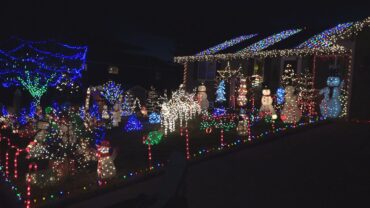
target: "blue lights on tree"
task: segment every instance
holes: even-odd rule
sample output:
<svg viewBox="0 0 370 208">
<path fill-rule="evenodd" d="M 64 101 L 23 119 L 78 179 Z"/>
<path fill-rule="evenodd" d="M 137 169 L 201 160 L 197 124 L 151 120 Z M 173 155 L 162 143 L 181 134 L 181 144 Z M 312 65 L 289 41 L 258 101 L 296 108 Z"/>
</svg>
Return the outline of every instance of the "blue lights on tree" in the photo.
<svg viewBox="0 0 370 208">
<path fill-rule="evenodd" d="M 90 112 L 89 112 L 91 117 L 93 118 L 97 118 L 95 119 L 99 121 L 101 120 L 101 115 L 99 111 L 99 106 L 94 102 L 91 108 L 90 107 Z"/>
<path fill-rule="evenodd" d="M 34 118 L 36 114 L 37 108 L 37 104 L 35 102 L 31 102 L 30 104 L 29 115 L 30 118 Z"/>
<path fill-rule="evenodd" d="M 135 114 L 134 114 L 130 116 L 127 122 L 127 123 L 124 128 L 126 132 L 137 131 L 139 131 L 143 129 L 143 126 Z"/>
<path fill-rule="evenodd" d="M 21 80 L 25 80 L 28 78 L 24 71 L 29 71 L 29 77 L 33 78 L 37 78 L 41 80 L 48 80 L 47 85 L 49 87 L 66 88 L 72 88 L 78 86 L 78 81 L 82 76 L 82 72 L 86 67 L 86 59 L 87 47 L 83 46 L 72 46 L 54 41 L 29 41 L 16 38 L 12 38 L 7 45 L 18 45 L 15 47 L 2 48 L 0 51 L 0 68 L 2 69 L 0 73 L 0 81 L 4 87 L 17 86 L 22 86 Z"/>
<path fill-rule="evenodd" d="M 121 84 L 118 84 L 113 81 L 109 81 L 103 85 L 101 91 L 101 95 L 105 98 L 106 98 L 108 102 L 112 105 L 116 103 L 121 95 L 122 95 L 123 91 Z"/>
<path fill-rule="evenodd" d="M 225 81 L 223 80 L 221 80 L 217 88 L 216 94 L 217 98 L 216 96 L 216 102 L 221 103 L 225 101 L 226 101 L 225 92 Z"/>
</svg>

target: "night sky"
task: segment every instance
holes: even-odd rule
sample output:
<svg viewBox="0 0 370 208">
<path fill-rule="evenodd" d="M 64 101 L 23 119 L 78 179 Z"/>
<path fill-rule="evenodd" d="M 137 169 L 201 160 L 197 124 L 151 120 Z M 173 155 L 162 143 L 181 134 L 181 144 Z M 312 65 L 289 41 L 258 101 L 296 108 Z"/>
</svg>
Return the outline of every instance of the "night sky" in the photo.
<svg viewBox="0 0 370 208">
<path fill-rule="evenodd" d="M 90 44 L 96 42 L 104 42 L 125 43 L 128 48 L 138 48 L 148 54 L 156 56 L 166 60 L 171 60 L 174 55 L 190 55 L 215 44 L 242 34 L 279 32 L 280 30 L 301 27 L 307 27 L 320 30 L 341 22 L 360 20 L 370 15 L 370 7 L 365 5 L 351 5 L 341 3 L 333 4 L 320 2 L 304 1 L 287 2 L 277 1 L 270 3 L 266 1 L 225 1 L 221 3 L 193 1 L 178 1 L 166 2 L 152 1 L 148 2 L 138 1 L 89 1 L 65 0 L 61 1 L 47 0 L 30 0 L 26 1 L 12 0 L 2 3 L 0 8 L 1 24 L 1 38 L 5 39 L 13 35 L 24 38 L 37 40 L 51 38 L 73 44 Z M 109 50 L 108 46 L 105 50 Z"/>
</svg>

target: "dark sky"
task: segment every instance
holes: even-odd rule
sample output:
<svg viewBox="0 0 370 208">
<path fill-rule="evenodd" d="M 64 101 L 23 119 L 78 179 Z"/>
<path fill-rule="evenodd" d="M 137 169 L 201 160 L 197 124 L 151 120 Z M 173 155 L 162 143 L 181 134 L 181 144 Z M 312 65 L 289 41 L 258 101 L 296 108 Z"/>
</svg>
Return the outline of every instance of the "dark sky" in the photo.
<svg viewBox="0 0 370 208">
<path fill-rule="evenodd" d="M 31 0 L 25 1 L 9 0 L 2 3 L 0 7 L 1 27 L 1 33 L 3 38 L 13 35 L 31 39 L 55 38 L 59 40 L 77 44 L 85 44 L 93 42 L 115 41 L 128 43 L 143 48 L 146 52 L 167 58 L 173 55 L 184 55 L 193 54 L 200 50 L 225 40 L 242 34 L 274 32 L 284 29 L 301 27 L 324 28 L 341 22 L 358 20 L 370 16 L 370 9 L 368 5 L 355 4 L 351 5 L 351 0 L 344 3 L 328 3 L 298 0 L 289 2 L 277 1 L 270 3 L 266 1 L 235 1 L 229 0 L 222 3 L 216 3 L 212 1 L 171 1 L 171 3 L 162 1 L 129 1 L 123 0 L 117 1 L 101 0 L 97 1 L 65 0 L 61 1 L 51 0 Z"/>
</svg>

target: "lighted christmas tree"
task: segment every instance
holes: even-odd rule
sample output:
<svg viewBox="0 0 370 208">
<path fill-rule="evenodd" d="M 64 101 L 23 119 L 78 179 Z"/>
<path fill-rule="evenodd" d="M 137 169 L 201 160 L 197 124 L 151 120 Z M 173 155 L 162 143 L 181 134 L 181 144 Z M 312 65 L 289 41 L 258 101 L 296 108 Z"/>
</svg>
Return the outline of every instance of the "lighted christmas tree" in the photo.
<svg viewBox="0 0 370 208">
<path fill-rule="evenodd" d="M 290 86 L 287 86 L 285 89 L 286 94 L 285 95 L 285 101 L 283 109 L 281 113 L 281 120 L 285 123 L 297 123 L 300 119 L 302 115 L 297 103 L 297 97 L 298 96 L 294 95 L 294 87 Z"/>
<path fill-rule="evenodd" d="M 284 69 L 281 79 L 281 85 L 285 88 L 287 86 L 295 86 L 297 84 L 297 80 L 294 69 L 293 68 L 291 64 L 287 64 L 285 68 Z"/>
<path fill-rule="evenodd" d="M 135 113 L 140 113 L 140 112 L 142 108 L 141 103 L 139 99 L 139 98 L 136 97 L 133 103 L 133 104 L 132 108 Z"/>
<path fill-rule="evenodd" d="M 309 113 L 310 117 L 311 116 L 315 114 L 315 103 L 314 98 L 315 100 L 315 92 L 313 80 L 313 76 L 307 68 L 303 73 L 299 74 L 297 82 L 298 86 L 298 98 L 300 105 L 301 103 L 300 107 L 303 112 Z"/>
<path fill-rule="evenodd" d="M 67 175 L 76 170 L 76 168 L 82 168 L 86 167 L 86 163 L 92 160 L 94 157 L 90 150 L 92 145 L 89 133 L 85 128 L 84 122 L 79 115 L 77 110 L 75 113 L 72 109 L 62 112 L 60 117 L 48 108 L 44 111 L 47 113 L 46 117 L 48 121 L 38 123 L 39 130 L 34 140 L 28 146 L 29 159 L 44 160 L 49 161 L 49 167 L 58 179 Z"/>
<path fill-rule="evenodd" d="M 133 113 L 132 106 L 132 100 L 131 102 L 132 96 L 130 99 L 130 94 L 128 93 L 126 93 L 123 99 L 123 101 L 121 105 L 121 115 L 124 116 L 128 116 L 132 114 Z"/>
<path fill-rule="evenodd" d="M 100 119 L 101 121 L 101 113 L 99 111 L 99 107 L 97 103 L 95 101 L 92 106 L 92 108 L 90 108 L 90 112 L 89 113 L 92 118 L 94 118 L 99 121 Z"/>
<path fill-rule="evenodd" d="M 225 101 L 226 101 L 225 92 L 225 81 L 223 80 L 221 80 L 217 88 L 216 95 L 216 102 L 221 103 Z"/>
<path fill-rule="evenodd" d="M 135 114 L 134 114 L 130 116 L 127 122 L 127 123 L 124 128 L 126 132 L 137 131 L 138 131 L 142 130 L 143 126 L 139 120 L 136 116 Z"/>
<path fill-rule="evenodd" d="M 101 88 L 101 95 L 112 105 L 114 105 L 118 100 L 120 96 L 123 92 L 123 90 L 121 86 L 121 84 L 118 84 L 113 81 L 108 81 L 108 82 L 104 84 Z"/>
<path fill-rule="evenodd" d="M 151 85 L 149 92 L 148 90 L 148 95 L 147 99 L 146 106 L 148 113 L 149 113 L 153 112 L 157 110 L 158 100 L 158 95 L 155 88 L 152 86 Z"/>
<path fill-rule="evenodd" d="M 37 104 L 39 104 L 42 96 L 47 92 L 49 82 L 55 77 L 55 74 L 51 74 L 50 77 L 44 77 L 37 73 L 31 73 L 28 71 L 25 72 L 25 77 L 18 76 L 17 78 L 22 86 L 27 90 L 28 90 L 31 95 L 34 99 Z"/>
</svg>

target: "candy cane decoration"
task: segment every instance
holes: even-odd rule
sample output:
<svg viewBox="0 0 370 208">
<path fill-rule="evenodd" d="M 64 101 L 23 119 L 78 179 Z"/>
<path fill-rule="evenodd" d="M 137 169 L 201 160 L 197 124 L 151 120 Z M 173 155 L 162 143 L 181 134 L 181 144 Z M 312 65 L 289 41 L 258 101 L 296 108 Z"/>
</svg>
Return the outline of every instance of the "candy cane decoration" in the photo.
<svg viewBox="0 0 370 208">
<path fill-rule="evenodd" d="M 14 178 L 17 179 L 18 177 L 18 157 L 20 153 L 20 151 L 21 150 L 17 149 L 14 156 Z"/>
<path fill-rule="evenodd" d="M 185 135 L 186 149 L 186 157 L 189 161 L 190 157 L 190 153 L 189 142 L 189 137 L 188 128 L 186 127 L 185 131 Z"/>
<path fill-rule="evenodd" d="M 9 175 L 9 153 L 10 152 L 6 151 L 5 158 L 5 172 L 7 178 Z"/>
<path fill-rule="evenodd" d="M 26 201 L 25 205 L 26 203 L 26 208 L 31 208 L 31 181 L 32 181 L 31 177 L 31 173 L 32 171 L 36 172 L 37 170 L 37 164 L 35 163 L 30 163 L 28 169 L 29 167 L 29 173 L 27 177 L 27 191 L 26 195 L 27 197 Z"/>
<path fill-rule="evenodd" d="M 248 137 L 248 141 L 251 141 L 251 126 L 250 121 L 248 116 L 246 116 L 247 122 L 247 129 Z"/>
<path fill-rule="evenodd" d="M 224 144 L 224 131 L 221 127 L 221 131 L 220 134 L 221 132 L 220 139 L 221 148 L 223 148 Z"/>
</svg>

